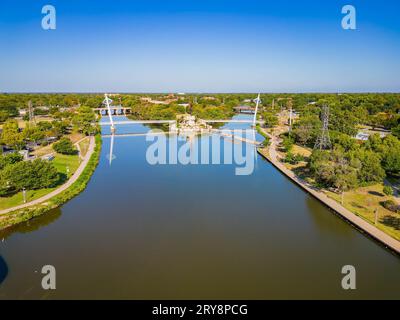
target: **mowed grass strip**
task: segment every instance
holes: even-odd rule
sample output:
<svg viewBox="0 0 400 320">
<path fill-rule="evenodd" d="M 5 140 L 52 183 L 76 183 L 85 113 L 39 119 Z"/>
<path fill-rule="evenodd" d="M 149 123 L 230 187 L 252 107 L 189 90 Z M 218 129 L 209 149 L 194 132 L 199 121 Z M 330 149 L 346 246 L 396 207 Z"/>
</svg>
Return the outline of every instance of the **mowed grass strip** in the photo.
<svg viewBox="0 0 400 320">
<path fill-rule="evenodd" d="M 363 187 L 344 193 L 344 199 L 343 206 L 365 220 L 374 225 L 375 225 L 375 210 L 378 210 L 378 222 L 375 226 L 399 241 L 400 239 L 400 214 L 392 212 L 384 208 L 381 204 L 383 201 L 394 199 L 390 196 L 386 196 L 383 192 L 383 185 L 378 184 L 373 186 Z M 326 192 L 327 195 L 341 204 L 341 195 L 333 192 Z"/>
<path fill-rule="evenodd" d="M 61 184 L 65 183 L 67 175 L 67 166 L 69 169 L 68 179 L 76 171 L 79 166 L 81 161 L 78 155 L 64 155 L 55 153 L 55 159 L 50 162 L 55 166 L 60 175 L 60 183 L 56 187 L 36 190 L 26 190 L 26 198 L 27 202 L 29 202 L 44 196 L 49 193 L 58 188 Z M 22 191 L 7 197 L 0 197 L 0 210 L 8 209 L 9 208 L 20 205 L 24 203 Z"/>
</svg>

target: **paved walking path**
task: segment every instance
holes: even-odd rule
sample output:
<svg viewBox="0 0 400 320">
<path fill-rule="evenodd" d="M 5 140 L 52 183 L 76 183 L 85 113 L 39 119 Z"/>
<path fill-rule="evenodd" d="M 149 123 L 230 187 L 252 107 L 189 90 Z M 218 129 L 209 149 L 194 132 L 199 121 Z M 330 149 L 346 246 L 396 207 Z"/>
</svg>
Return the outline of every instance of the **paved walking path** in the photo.
<svg viewBox="0 0 400 320">
<path fill-rule="evenodd" d="M 399 254 L 400 254 L 400 241 L 396 240 L 366 221 L 356 215 L 334 200 L 328 197 L 327 195 L 311 186 L 310 184 L 296 176 L 291 170 L 287 169 L 285 165 L 278 160 L 278 154 L 276 149 L 279 144 L 279 138 L 264 131 L 271 139 L 271 143 L 269 149 L 269 158 L 267 158 L 272 164 L 293 181 L 310 194 L 322 202 L 358 228 L 367 233 L 371 236 Z M 265 158 L 265 155 L 260 152 Z"/>
<path fill-rule="evenodd" d="M 90 142 L 88 150 L 83 160 L 78 168 L 68 181 L 64 184 L 55 190 L 49 193 L 42 197 L 26 203 L 21 205 L 3 210 L 0 211 L 0 216 L 4 214 L 31 206 L 36 205 L 48 200 L 64 191 L 70 187 L 79 177 L 88 163 L 90 158 L 94 151 L 95 145 L 95 138 L 90 136 Z"/>
<path fill-rule="evenodd" d="M 91 138 L 89 137 L 85 137 L 81 139 L 74 144 L 76 147 L 78 151 L 78 154 L 81 160 L 85 160 L 83 159 L 86 157 L 82 156 L 82 152 L 80 146 L 80 142 L 84 141 L 85 140 Z"/>
</svg>

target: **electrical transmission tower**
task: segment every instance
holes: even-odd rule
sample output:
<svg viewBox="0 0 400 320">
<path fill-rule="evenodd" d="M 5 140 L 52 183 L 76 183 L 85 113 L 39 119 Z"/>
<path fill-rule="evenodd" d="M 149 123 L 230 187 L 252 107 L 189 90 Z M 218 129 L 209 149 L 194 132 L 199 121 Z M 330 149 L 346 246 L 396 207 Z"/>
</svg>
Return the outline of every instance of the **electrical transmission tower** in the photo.
<svg viewBox="0 0 400 320">
<path fill-rule="evenodd" d="M 321 130 L 321 132 L 317 140 L 315 145 L 315 149 L 325 150 L 326 149 L 330 149 L 332 145 L 330 139 L 328 125 L 329 127 L 329 107 L 325 104 L 322 109 L 322 118 L 323 126 Z"/>
<path fill-rule="evenodd" d="M 33 105 L 32 107 L 32 103 L 30 100 L 28 103 L 28 111 L 29 119 L 29 123 L 35 123 L 34 114 Z"/>
</svg>

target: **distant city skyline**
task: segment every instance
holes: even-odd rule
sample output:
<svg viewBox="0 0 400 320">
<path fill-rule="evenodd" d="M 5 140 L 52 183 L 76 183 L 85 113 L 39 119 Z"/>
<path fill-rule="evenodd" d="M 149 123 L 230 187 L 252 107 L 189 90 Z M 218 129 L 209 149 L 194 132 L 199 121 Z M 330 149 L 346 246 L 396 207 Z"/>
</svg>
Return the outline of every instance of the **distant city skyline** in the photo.
<svg viewBox="0 0 400 320">
<path fill-rule="evenodd" d="M 359 0 L 348 2 L 336 0 L 329 1 L 307 0 L 295 2 L 291 0 L 273 1 L 232 1 L 221 0 L 185 1 L 181 0 L 165 1 L 144 1 L 100 0 L 92 3 L 75 0 L 53 1 L 2 0 L 0 14 L 0 37 L 3 47 L 0 53 L 0 92 L 103 92 L 136 93 L 167 92 L 208 93 L 239 93 L 350 92 L 400 92 L 400 22 L 398 18 L 400 3 L 396 1 Z M 341 25 L 343 5 L 352 4 L 357 9 L 357 30 L 344 30 Z M 55 30 L 42 30 L 42 7 L 48 3 L 56 8 L 57 26 Z"/>
</svg>

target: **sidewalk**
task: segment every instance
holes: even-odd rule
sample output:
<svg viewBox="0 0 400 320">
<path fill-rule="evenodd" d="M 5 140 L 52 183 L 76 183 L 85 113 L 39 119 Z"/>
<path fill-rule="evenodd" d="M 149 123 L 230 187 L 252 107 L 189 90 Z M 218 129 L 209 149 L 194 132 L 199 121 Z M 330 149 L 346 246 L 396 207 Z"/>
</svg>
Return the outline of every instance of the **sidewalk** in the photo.
<svg viewBox="0 0 400 320">
<path fill-rule="evenodd" d="M 364 231 L 374 238 L 393 250 L 399 254 L 400 254 L 400 241 L 396 240 L 366 221 L 356 215 L 334 200 L 330 198 L 322 192 L 318 191 L 305 181 L 296 176 L 293 172 L 285 167 L 278 159 L 278 155 L 276 149 L 279 143 L 278 141 L 278 137 L 269 134 L 263 130 L 271 139 L 271 143 L 269 149 L 269 159 L 267 158 L 272 164 L 284 174 L 307 192 L 322 202 L 327 206 L 336 212 L 356 227 Z M 267 157 L 262 152 L 258 151 L 262 156 Z"/>
<path fill-rule="evenodd" d="M 88 163 L 90 158 L 94 151 L 95 145 L 95 139 L 93 136 L 89 138 L 90 142 L 88 150 L 83 160 L 78 168 L 68 181 L 57 189 L 42 197 L 18 206 L 6 209 L 0 211 L 0 215 L 3 215 L 13 211 L 29 207 L 30 206 L 36 205 L 48 200 L 64 191 L 70 187 L 79 177 Z"/>
</svg>

